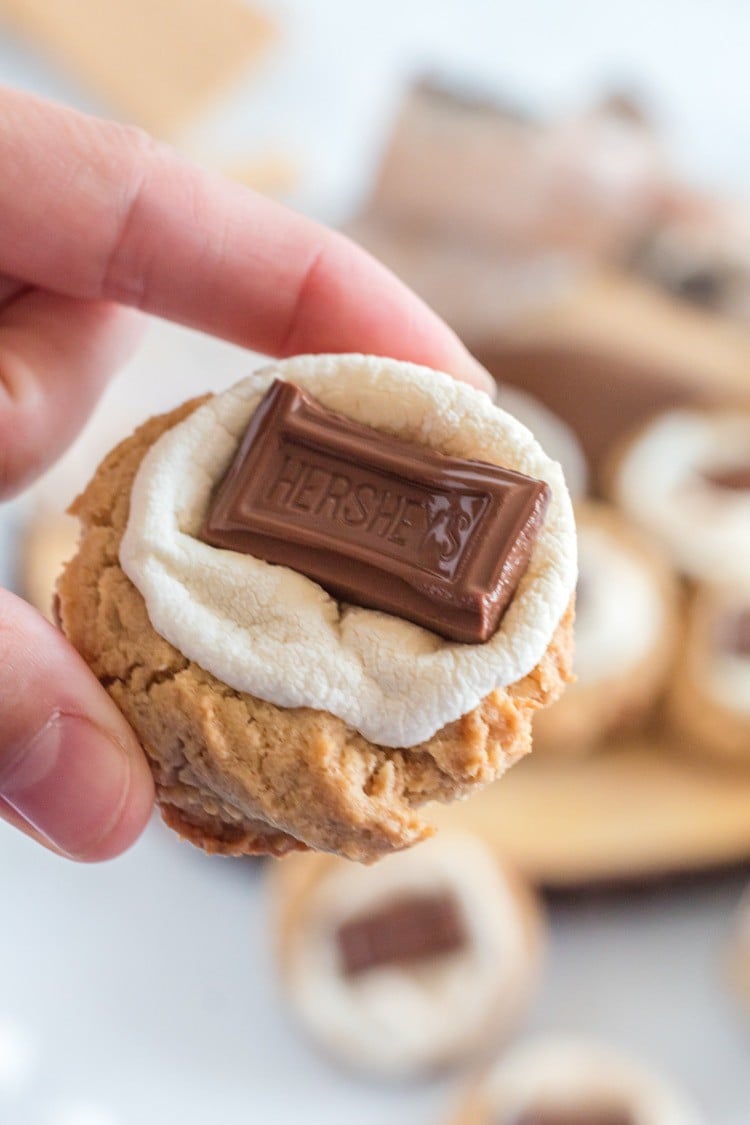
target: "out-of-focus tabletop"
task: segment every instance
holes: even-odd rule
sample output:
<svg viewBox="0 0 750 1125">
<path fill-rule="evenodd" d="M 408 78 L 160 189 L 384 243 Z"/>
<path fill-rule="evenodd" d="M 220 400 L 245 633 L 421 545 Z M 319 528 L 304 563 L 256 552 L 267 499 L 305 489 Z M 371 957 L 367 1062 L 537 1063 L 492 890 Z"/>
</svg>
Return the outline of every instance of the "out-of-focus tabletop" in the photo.
<svg viewBox="0 0 750 1125">
<path fill-rule="evenodd" d="M 181 844 L 156 821 L 131 853 L 111 865 L 87 868 L 69 865 L 0 826 L 3 902 L 0 951 L 5 976 L 0 1016 L 31 1041 L 33 1080 L 38 1104 L 61 1107 L 49 1125 L 200 1125 L 207 1120 L 272 1121 L 281 1125 L 348 1125 L 427 1125 L 444 1122 L 458 1097 L 455 1079 L 390 1088 L 348 1076 L 311 1048 L 291 1024 L 275 987 L 263 870 L 245 862 L 209 858 Z M 708 1125 L 746 1125 L 750 1117 L 747 1072 L 749 1037 L 723 977 L 728 922 L 742 883 L 724 878 L 700 887 L 560 903 L 552 907 L 552 938 L 547 967 L 526 1030 L 590 1033 L 630 1051 L 678 1080 L 700 1101 Z M 92 1115 L 66 1118 L 62 1110 L 78 1103 Z M 32 1125 L 48 1125 L 41 1116 Z"/>
<path fill-rule="evenodd" d="M 196 1125 L 211 1121 L 415 1123 L 443 1122 L 457 1098 L 453 1079 L 389 1090 L 343 1075 L 296 1034 L 278 1000 L 274 983 L 262 866 L 203 857 L 153 823 L 140 843 L 123 859 L 97 868 L 68 865 L 0 825 L 0 870 L 3 887 L 0 932 L 0 1122 L 4 1125 Z M 695 182 L 740 195 L 750 195 L 747 68 L 750 10 L 744 0 L 672 0 L 601 4 L 586 0 L 538 0 L 531 4 L 478 1 L 362 0 L 269 1 L 266 6 L 280 26 L 281 44 L 207 124 L 228 152 L 242 143 L 292 153 L 303 171 L 293 202 L 313 214 L 336 222 L 350 214 L 368 182 L 404 80 L 425 70 L 457 74 L 540 107 L 577 105 L 615 80 L 641 90 L 667 131 L 680 166 Z M 551 903 L 552 939 L 546 972 L 527 1029 L 593 1033 L 661 1068 L 695 1096 L 709 1125 L 750 1125 L 749 1031 L 726 978 L 726 948 L 744 877 L 727 875 L 694 884 Z M 83 89 L 0 28 L 0 80 L 95 110 L 104 111 Z M 0 580 L 12 585 L 17 504 L 0 512 Z M 244 358 L 236 355 L 229 367 L 241 374 Z M 209 368 L 213 344 L 203 346 Z M 201 148 L 200 128 L 191 143 Z"/>
</svg>

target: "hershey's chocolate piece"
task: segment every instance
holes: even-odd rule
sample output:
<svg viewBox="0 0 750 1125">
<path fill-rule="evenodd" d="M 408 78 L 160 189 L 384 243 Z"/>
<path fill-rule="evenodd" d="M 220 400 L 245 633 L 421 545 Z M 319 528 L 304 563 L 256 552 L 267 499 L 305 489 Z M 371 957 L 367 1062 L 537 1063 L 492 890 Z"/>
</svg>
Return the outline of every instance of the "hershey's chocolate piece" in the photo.
<svg viewBox="0 0 750 1125">
<path fill-rule="evenodd" d="M 726 273 L 717 268 L 703 265 L 679 276 L 666 279 L 666 285 L 675 295 L 684 299 L 699 307 L 716 310 L 720 308 L 727 295 L 730 279 Z"/>
<path fill-rule="evenodd" d="M 712 486 L 724 489 L 738 491 L 750 491 L 750 461 L 746 464 L 724 469 L 705 472 L 704 477 Z"/>
<path fill-rule="evenodd" d="M 495 1125 L 635 1125 L 635 1119 L 630 1111 L 624 1107 L 614 1106 L 581 1106 L 573 1108 L 543 1108 L 524 1111 L 519 1116 L 501 1117 Z"/>
<path fill-rule="evenodd" d="M 372 969 L 387 965 L 412 963 L 459 951 L 466 945 L 467 939 L 463 917 L 456 899 L 449 893 L 403 895 L 369 915 L 355 918 L 341 926 L 336 934 L 344 976 L 355 976 Z"/>
<path fill-rule="evenodd" d="M 727 614 L 719 623 L 718 636 L 719 644 L 722 650 L 732 655 L 750 658 L 750 608 Z"/>
<path fill-rule="evenodd" d="M 495 631 L 526 569 L 551 494 L 547 483 L 484 462 L 447 457 L 352 422 L 325 409 L 294 385 L 276 380 L 256 410 L 233 463 L 219 487 L 201 532 L 201 539 L 215 546 L 250 554 L 308 575 L 336 598 L 403 617 L 457 642 L 485 642 Z"/>
</svg>

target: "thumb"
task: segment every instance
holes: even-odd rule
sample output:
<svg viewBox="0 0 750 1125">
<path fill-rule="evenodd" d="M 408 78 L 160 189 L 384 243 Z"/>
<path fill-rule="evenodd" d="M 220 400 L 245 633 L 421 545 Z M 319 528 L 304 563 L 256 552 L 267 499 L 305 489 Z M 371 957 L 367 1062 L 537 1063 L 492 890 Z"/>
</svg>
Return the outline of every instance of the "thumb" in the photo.
<svg viewBox="0 0 750 1125">
<path fill-rule="evenodd" d="M 68 857 L 84 860 L 103 860 L 119 854 L 137 838 L 146 823 L 153 801 L 153 783 L 145 757 L 126 721 L 83 662 L 58 631 L 36 614 L 25 602 L 0 589 L 0 816 Z"/>
</svg>

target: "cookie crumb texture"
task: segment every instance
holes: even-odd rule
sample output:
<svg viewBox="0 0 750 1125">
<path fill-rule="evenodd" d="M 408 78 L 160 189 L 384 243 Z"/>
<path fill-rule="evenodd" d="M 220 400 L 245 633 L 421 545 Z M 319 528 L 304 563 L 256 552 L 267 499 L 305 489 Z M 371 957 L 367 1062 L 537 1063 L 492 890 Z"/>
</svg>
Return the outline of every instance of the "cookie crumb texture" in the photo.
<svg viewBox="0 0 750 1125">
<path fill-rule="evenodd" d="M 306 708 L 284 709 L 232 689 L 186 658 L 152 629 L 143 598 L 119 566 L 119 545 L 128 520 L 130 490 L 143 457 L 160 436 L 207 400 L 200 398 L 145 424 L 110 453 L 71 510 L 82 524 L 80 547 L 58 583 L 61 627 L 135 729 L 149 757 L 164 821 L 182 836 L 207 851 L 231 855 L 284 853 L 312 848 L 367 862 L 416 843 L 434 832 L 417 810 L 428 800 L 453 801 L 494 780 L 531 749 L 532 712 L 557 698 L 571 673 L 573 608 L 571 604 L 541 662 L 522 681 L 487 696 L 478 707 L 413 749 L 395 750 L 373 745 L 332 714 Z"/>
</svg>

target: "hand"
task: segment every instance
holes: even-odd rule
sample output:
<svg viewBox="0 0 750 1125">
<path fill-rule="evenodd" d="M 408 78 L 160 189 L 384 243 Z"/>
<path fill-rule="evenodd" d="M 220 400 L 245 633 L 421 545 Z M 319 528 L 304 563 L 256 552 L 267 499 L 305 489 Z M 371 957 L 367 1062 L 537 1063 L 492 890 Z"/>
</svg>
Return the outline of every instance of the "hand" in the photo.
<svg viewBox="0 0 750 1125">
<path fill-rule="evenodd" d="M 490 380 L 447 327 L 387 271 L 349 241 L 245 189 L 199 171 L 136 130 L 100 121 L 10 90 L 0 90 L 0 418 L 0 499 L 23 488 L 65 449 L 85 421 L 106 381 L 137 343 L 142 309 L 278 357 L 304 352 L 360 351 L 422 362 L 489 390 Z M 75 650 L 23 601 L 0 589 L 0 816 L 55 851 L 84 861 L 110 858 L 129 846 L 143 829 L 153 802 L 153 783 L 144 755 L 125 720 Z"/>
</svg>

